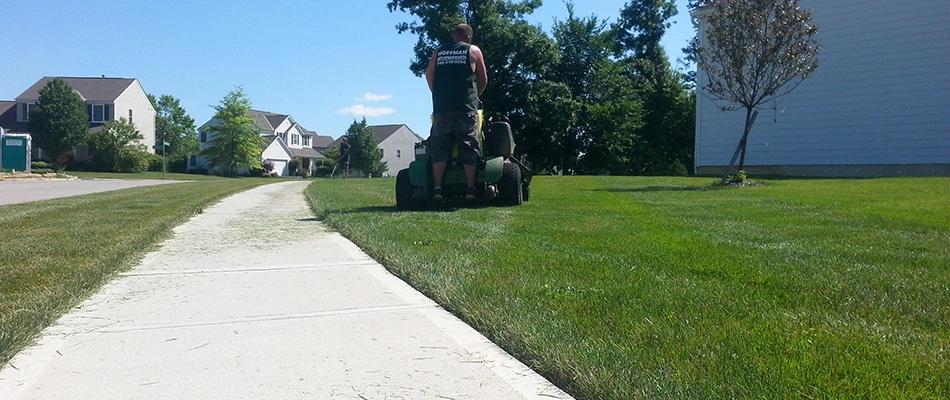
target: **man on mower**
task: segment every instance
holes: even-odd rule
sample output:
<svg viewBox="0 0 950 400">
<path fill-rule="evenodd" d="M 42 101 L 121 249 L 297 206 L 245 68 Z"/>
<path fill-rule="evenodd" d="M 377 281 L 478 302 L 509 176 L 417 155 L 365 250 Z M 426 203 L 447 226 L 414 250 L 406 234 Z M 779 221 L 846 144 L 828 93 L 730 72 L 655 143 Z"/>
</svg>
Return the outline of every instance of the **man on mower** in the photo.
<svg viewBox="0 0 950 400">
<path fill-rule="evenodd" d="M 479 148 L 477 126 L 478 97 L 486 88 L 488 80 L 484 58 L 481 49 L 471 43 L 473 36 L 473 29 L 468 24 L 459 24 L 452 34 L 454 42 L 442 44 L 434 50 L 426 71 L 427 82 L 432 94 L 433 105 L 432 126 L 429 139 L 434 183 L 432 200 L 438 202 L 444 201 L 441 185 L 444 173 L 454 144 L 458 142 L 458 158 L 463 167 L 468 190 L 465 199 L 469 201 L 478 199 L 475 187 L 476 169 L 479 156 Z"/>
</svg>

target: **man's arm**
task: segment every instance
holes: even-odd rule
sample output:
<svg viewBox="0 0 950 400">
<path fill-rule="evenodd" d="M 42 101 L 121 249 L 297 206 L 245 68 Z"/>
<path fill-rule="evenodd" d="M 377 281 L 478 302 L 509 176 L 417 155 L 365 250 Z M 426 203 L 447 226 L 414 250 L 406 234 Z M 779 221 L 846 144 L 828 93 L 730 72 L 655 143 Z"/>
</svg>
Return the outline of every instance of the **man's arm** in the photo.
<svg viewBox="0 0 950 400">
<path fill-rule="evenodd" d="M 487 86 L 488 80 L 487 71 L 483 54 L 479 47 L 472 45 L 470 51 L 474 71 L 476 75 L 476 81 L 478 94 L 481 95 Z"/>
<path fill-rule="evenodd" d="M 434 80 L 435 65 L 437 54 L 438 48 L 434 49 L 426 70 L 426 77 L 428 85 L 430 92 L 433 90 Z"/>
</svg>

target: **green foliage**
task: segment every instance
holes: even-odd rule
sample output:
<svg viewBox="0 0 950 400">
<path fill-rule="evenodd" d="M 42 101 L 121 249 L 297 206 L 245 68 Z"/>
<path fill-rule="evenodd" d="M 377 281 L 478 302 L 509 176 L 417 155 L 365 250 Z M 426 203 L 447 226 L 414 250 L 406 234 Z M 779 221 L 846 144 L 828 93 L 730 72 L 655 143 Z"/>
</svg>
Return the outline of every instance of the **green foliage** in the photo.
<svg viewBox="0 0 950 400">
<path fill-rule="evenodd" d="M 290 176 L 293 176 L 297 175 L 298 171 L 299 171 L 302 164 L 302 160 L 298 158 L 292 158 L 288 163 L 288 172 Z"/>
<path fill-rule="evenodd" d="M 43 170 L 48 169 L 52 169 L 53 165 L 47 162 L 43 161 L 31 161 L 31 168 L 32 170 L 43 169 Z"/>
<path fill-rule="evenodd" d="M 157 98 L 149 93 L 148 98 L 156 112 L 155 123 L 155 144 L 160 146 L 164 142 L 170 143 L 165 149 L 165 156 L 169 165 L 183 167 L 187 165 L 187 158 L 201 150 L 194 121 L 180 105 L 180 100 L 170 95 L 162 95 Z"/>
<path fill-rule="evenodd" d="M 360 171 L 377 177 L 381 176 L 387 169 L 387 163 L 382 161 L 382 150 L 379 149 L 378 144 L 364 117 L 360 122 L 354 121 L 345 133 L 351 147 L 350 154 L 350 169 Z"/>
<path fill-rule="evenodd" d="M 149 156 L 145 145 L 140 143 L 145 137 L 135 128 L 134 124 L 123 118 L 105 122 L 102 129 L 89 134 L 86 142 L 90 152 L 89 168 L 98 171 L 127 172 L 139 172 L 144 171 L 148 168 Z"/>
<path fill-rule="evenodd" d="M 55 78 L 39 90 L 39 96 L 37 102 L 32 109 L 29 116 L 28 129 L 32 136 L 34 145 L 44 150 L 61 169 L 69 158 L 60 156 L 82 143 L 89 130 L 89 118 L 86 113 L 84 100 L 61 78 Z"/>
<path fill-rule="evenodd" d="M 200 154 L 208 158 L 209 165 L 227 176 L 234 176 L 242 169 L 248 169 L 261 168 L 261 156 L 264 139 L 260 136 L 252 118 L 248 115 L 251 105 L 242 88 L 238 87 L 227 94 L 215 108 L 214 123 L 204 128 L 209 138 L 208 146 Z"/>
<path fill-rule="evenodd" d="M 457 23 L 468 22 L 476 30 L 473 42 L 484 51 L 490 83 L 482 96 L 488 116 L 507 115 L 515 129 L 516 151 L 535 171 L 551 173 L 657 174 L 687 166 L 691 168 L 694 138 L 694 103 L 682 75 L 672 70 L 659 42 L 676 10 L 671 1 L 643 0 L 629 2 L 617 23 L 609 27 L 607 21 L 593 16 L 581 18 L 575 16 L 571 2 L 566 4 L 568 18 L 562 21 L 555 21 L 552 38 L 522 18 L 540 5 L 540 1 L 393 0 L 388 4 L 389 10 L 409 12 L 419 18 L 418 22 L 399 24 L 399 33 L 410 32 L 419 36 L 410 70 L 421 76 L 434 46 L 446 38 Z"/>
</svg>

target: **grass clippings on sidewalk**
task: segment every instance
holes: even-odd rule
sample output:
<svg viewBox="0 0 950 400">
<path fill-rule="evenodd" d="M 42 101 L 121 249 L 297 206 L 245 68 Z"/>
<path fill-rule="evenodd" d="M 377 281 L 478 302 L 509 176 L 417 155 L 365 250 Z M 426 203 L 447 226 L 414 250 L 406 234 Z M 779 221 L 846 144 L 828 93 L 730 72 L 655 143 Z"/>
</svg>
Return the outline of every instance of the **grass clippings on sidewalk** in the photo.
<svg viewBox="0 0 950 400">
<path fill-rule="evenodd" d="M 513 208 L 469 208 L 421 212 L 395 212 L 392 179 L 316 181 L 306 191 L 318 214 L 399 276 L 465 320 L 508 351 L 580 399 L 691 398 L 950 398 L 950 178 L 798 180 L 761 180 L 758 187 L 716 188 L 708 178 L 539 177 L 533 181 L 531 201 Z"/>
<path fill-rule="evenodd" d="M 28 345 L 43 329 L 95 291 L 118 272 L 128 269 L 158 243 L 170 235 L 172 229 L 217 200 L 231 194 L 274 181 L 266 179 L 229 179 L 215 178 L 198 183 L 190 182 L 136 188 L 20 204 L 4 205 L 0 217 L 0 230 L 4 234 L 0 246 L 0 365 L 5 364 L 21 349 Z"/>
</svg>

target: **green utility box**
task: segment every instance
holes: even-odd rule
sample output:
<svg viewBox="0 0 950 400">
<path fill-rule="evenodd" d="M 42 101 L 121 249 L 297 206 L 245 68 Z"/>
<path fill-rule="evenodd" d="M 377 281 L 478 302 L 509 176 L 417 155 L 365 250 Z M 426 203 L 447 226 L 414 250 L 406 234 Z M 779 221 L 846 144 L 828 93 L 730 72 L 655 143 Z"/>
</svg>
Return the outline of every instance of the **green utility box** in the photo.
<svg viewBox="0 0 950 400">
<path fill-rule="evenodd" d="M 5 170 L 30 171 L 31 143 L 31 136 L 27 134 L 0 134 L 0 166 Z"/>
</svg>

